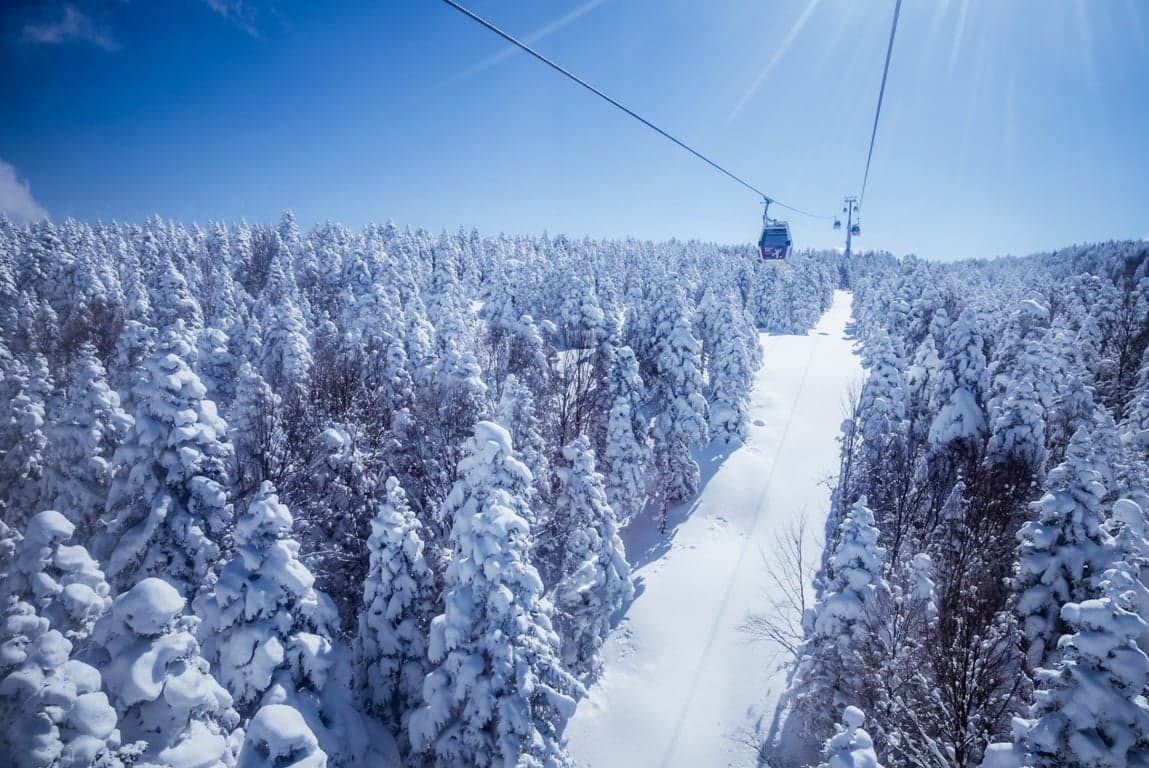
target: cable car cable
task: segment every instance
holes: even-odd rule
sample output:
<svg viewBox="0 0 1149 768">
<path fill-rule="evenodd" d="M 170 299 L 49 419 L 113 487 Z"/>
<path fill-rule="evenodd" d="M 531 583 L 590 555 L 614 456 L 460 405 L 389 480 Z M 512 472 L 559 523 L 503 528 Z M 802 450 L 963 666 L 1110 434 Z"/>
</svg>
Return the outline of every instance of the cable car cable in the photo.
<svg viewBox="0 0 1149 768">
<path fill-rule="evenodd" d="M 895 36 L 900 12 L 901 0 L 896 1 L 891 30 L 886 55 L 871 137 L 867 158 L 863 182 L 858 200 L 858 206 L 860 207 L 865 194 L 879 120 Z"/>
<path fill-rule="evenodd" d="M 782 202 L 766 194 L 761 190 L 709 158 L 614 99 L 573 73 L 454 0 L 442 0 L 447 4 L 529 54 L 558 72 L 640 122 L 728 177 L 775 205 L 811 218 L 828 219 L 832 217 L 818 215 Z"/>
</svg>

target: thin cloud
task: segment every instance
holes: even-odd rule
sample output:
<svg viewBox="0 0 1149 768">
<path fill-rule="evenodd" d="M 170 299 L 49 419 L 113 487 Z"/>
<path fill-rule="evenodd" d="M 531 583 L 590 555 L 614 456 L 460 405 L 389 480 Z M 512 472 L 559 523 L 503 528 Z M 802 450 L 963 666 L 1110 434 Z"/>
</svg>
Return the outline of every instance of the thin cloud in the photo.
<svg viewBox="0 0 1149 768">
<path fill-rule="evenodd" d="M 16 169 L 10 164 L 0 159 L 0 214 L 6 215 L 9 219 L 18 224 L 41 220 L 48 217 L 48 211 L 33 198 L 28 183 L 19 179 L 16 173 Z"/>
<path fill-rule="evenodd" d="M 819 0 L 814 0 L 805 9 L 801 15 L 795 22 L 782 42 L 774 52 L 765 67 L 741 98 L 728 117 L 728 122 L 732 122 L 738 115 L 765 81 L 772 70 L 785 54 L 800 34 L 812 14 L 819 4 Z"/>
<path fill-rule="evenodd" d="M 202 0 L 210 9 L 220 16 L 229 21 L 254 38 L 261 38 L 256 22 L 256 10 L 244 0 Z"/>
<path fill-rule="evenodd" d="M 606 0 L 589 0 L 589 1 L 520 39 L 524 42 L 531 45 L 562 29 L 603 3 Z M 520 49 L 508 43 L 504 48 L 459 75 L 457 79 L 465 79 L 491 67 L 512 55 Z"/>
<path fill-rule="evenodd" d="M 121 48 L 120 43 L 109 33 L 74 5 L 66 3 L 60 10 L 58 18 L 38 23 L 29 23 L 23 27 L 21 38 L 25 43 L 51 45 L 58 45 L 76 42 L 88 43 L 106 51 L 114 51 Z"/>
</svg>

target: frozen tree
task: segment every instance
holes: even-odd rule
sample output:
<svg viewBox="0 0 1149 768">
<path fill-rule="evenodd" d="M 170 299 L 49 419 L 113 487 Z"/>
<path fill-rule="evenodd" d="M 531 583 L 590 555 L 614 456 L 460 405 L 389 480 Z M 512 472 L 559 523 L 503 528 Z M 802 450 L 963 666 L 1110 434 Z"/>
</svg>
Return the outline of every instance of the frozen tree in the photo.
<svg viewBox="0 0 1149 768">
<path fill-rule="evenodd" d="M 119 758 L 128 754 L 120 752 L 120 733 L 117 728 L 117 714 L 101 687 L 101 673 L 93 667 L 72 657 L 73 645 L 63 635 L 33 613 L 26 617 L 30 631 L 21 653 L 22 658 L 6 676 L 0 676 L 0 744 L 4 752 L 4 763 L 15 768 L 86 768 L 99 765 L 111 768 L 124 765 Z"/>
<path fill-rule="evenodd" d="M 436 765 L 501 765 L 542 766 L 570 764 L 560 741 L 565 722 L 573 713 L 581 687 L 559 662 L 559 639 L 551 627 L 551 605 L 542 594 L 543 584 L 527 556 L 530 549 L 528 510 L 521 490 L 531 482 L 528 469 L 514 457 L 508 432 L 492 422 L 478 422 L 459 468 L 460 477 L 444 505 L 445 516 L 452 521 L 450 537 L 455 549 L 445 576 L 443 613 L 432 620 L 428 655 L 433 667 L 423 686 L 425 705 L 412 714 L 408 728 L 413 749 Z"/>
<path fill-rule="evenodd" d="M 1144 694 L 1149 677 L 1149 659 L 1135 642 L 1146 630 L 1145 621 L 1109 597 L 1064 604 L 1060 615 L 1069 632 L 1059 642 L 1060 660 L 1037 673 L 1038 684 L 1029 727 L 1025 734 L 1026 765 L 1035 768 L 1053 768 L 1062 766 L 1105 767 L 1149 765 L 1149 703 Z"/>
<path fill-rule="evenodd" d="M 863 497 L 850 508 L 842 521 L 838 539 L 827 562 L 825 584 L 821 598 L 814 607 L 809 635 L 803 646 L 792 686 L 796 685 L 795 713 L 791 716 L 802 718 L 805 731 L 819 737 L 829 732 L 832 722 L 829 715 L 855 702 L 864 687 L 864 651 L 873 640 L 874 622 L 882 621 L 877 607 L 887 599 L 889 587 L 881 575 L 886 553 L 878 544 L 879 532 L 874 525 L 874 518 Z"/>
<path fill-rule="evenodd" d="M 298 710 L 288 705 L 273 704 L 261 707 L 251 719 L 245 730 L 243 743 L 237 758 L 236 768 L 324 768 L 328 765 L 326 753 L 320 748 L 317 739 Z"/>
<path fill-rule="evenodd" d="M 280 476 L 288 457 L 285 447 L 285 437 L 281 414 L 282 398 L 276 394 L 253 366 L 245 360 L 239 367 L 235 398 L 229 415 L 228 424 L 235 455 L 236 483 L 241 493 L 248 493 L 260 487 L 263 482 Z"/>
<path fill-rule="evenodd" d="M 48 430 L 47 465 L 44 477 L 43 503 L 60 511 L 79 527 L 85 535 L 92 531 L 104 509 L 112 477 L 112 457 L 131 426 L 133 420 L 121 409 L 119 395 L 109 387 L 104 369 L 91 345 L 83 345 L 74 363 L 61 413 Z"/>
<path fill-rule="evenodd" d="M 271 483 L 265 483 L 235 522 L 234 539 L 235 555 L 221 568 L 218 580 L 194 602 L 195 612 L 202 620 L 197 633 L 217 679 L 231 692 L 240 715 L 251 716 L 276 674 L 285 668 L 293 680 L 304 677 L 303 670 L 292 669 L 291 647 L 303 632 L 329 636 L 338 618 L 329 599 L 314 589 L 314 578 L 299 558 L 299 545 L 291 537 L 293 520 L 290 511 L 280 502 Z"/>
<path fill-rule="evenodd" d="M 178 332 L 186 343 L 192 344 L 203 326 L 202 310 L 193 295 L 185 278 L 170 260 L 164 258 L 164 263 L 158 272 L 152 274 L 152 282 L 150 286 L 150 303 L 153 309 L 153 319 L 158 329 L 165 330 L 182 323 Z"/>
<path fill-rule="evenodd" d="M 51 392 L 51 383 L 46 360 L 42 355 L 34 355 L 28 368 L 16 360 L 3 371 L 5 390 L 15 392 L 10 401 L 0 413 L 0 502 L 6 521 L 21 526 L 38 508 L 47 441 L 45 434 L 46 405 Z"/>
<path fill-rule="evenodd" d="M 1052 411 L 1048 416 L 1047 440 L 1051 448 L 1051 458 L 1059 462 L 1074 434 L 1082 428 L 1092 431 L 1097 408 L 1092 390 L 1080 375 L 1071 375 L 1055 401 Z"/>
<path fill-rule="evenodd" d="M 124 741 L 145 741 L 144 762 L 178 768 L 231 765 L 228 736 L 238 722 L 229 693 L 213 678 L 194 636 L 197 619 L 184 614 L 185 601 L 174 587 L 159 578 L 146 578 L 116 598 L 109 613 L 98 622 L 93 633 L 92 663 L 102 671 L 104 686 L 119 717 L 119 725 Z"/>
<path fill-rule="evenodd" d="M 205 329 L 199 334 L 195 370 L 207 390 L 207 397 L 218 404 L 230 404 L 235 396 L 235 385 L 237 377 L 237 360 L 230 348 L 230 342 L 226 333 L 218 328 L 210 327 Z"/>
<path fill-rule="evenodd" d="M 609 402 L 606 418 L 606 442 L 603 454 L 604 459 L 605 489 L 608 501 L 621 524 L 631 520 L 641 511 L 646 502 L 646 470 L 651 458 L 648 423 L 642 412 L 644 386 L 633 351 L 628 346 L 614 348 L 614 358 L 607 382 Z"/>
<path fill-rule="evenodd" d="M 145 576 L 161 574 L 190 593 L 203 588 L 220 552 L 220 542 L 231 522 L 232 511 L 226 495 L 226 468 L 231 459 L 231 445 L 226 440 L 226 424 L 220 419 L 200 380 L 188 367 L 180 354 L 187 349 L 178 339 L 168 340 L 145 362 L 146 378 L 137 383 L 133 398 L 136 402 L 135 424 L 113 457 L 117 470 L 107 500 L 108 526 L 99 541 L 110 581 L 121 591 Z"/>
<path fill-rule="evenodd" d="M 1149 347 L 1147 347 L 1137 377 L 1132 396 L 1125 410 L 1124 419 L 1120 423 L 1121 436 L 1126 445 L 1135 450 L 1140 458 L 1149 460 Z"/>
<path fill-rule="evenodd" d="M 929 435 L 930 444 L 936 450 L 955 442 L 976 445 L 986 434 L 985 394 L 988 388 L 988 376 L 982 336 L 975 313 L 967 307 L 949 330 L 940 374 L 931 399 L 931 408 L 936 414 L 930 426 Z"/>
<path fill-rule="evenodd" d="M 987 451 L 987 459 L 992 462 L 1003 463 L 1016 462 L 1028 469 L 1036 477 L 1040 477 L 1044 469 L 1046 454 L 1044 412 L 1031 382 L 1027 379 L 1019 378 L 1010 382 L 997 416 L 992 425 Z"/>
<path fill-rule="evenodd" d="M 363 609 L 360 614 L 357 642 L 357 664 L 364 688 L 363 695 L 371 710 L 376 713 L 397 733 L 405 734 L 409 714 L 422 704 L 422 688 L 427 669 L 426 639 L 437 596 L 437 584 L 425 556 L 425 530 L 408 503 L 406 495 L 395 477 L 386 481 L 386 498 L 377 508 L 368 542 L 370 565 L 363 589 Z"/>
<path fill-rule="evenodd" d="M 83 546 L 67 544 L 75 530 L 75 526 L 58 512 L 47 510 L 36 514 L 29 522 L 23 538 L 15 546 L 8 575 L 0 584 L 0 597 L 24 601 L 34 607 L 38 615 L 46 619 L 71 642 L 83 642 L 89 637 L 94 624 L 111 606 L 110 590 L 98 565 Z"/>
<path fill-rule="evenodd" d="M 265 306 L 261 322 L 264 335 L 260 349 L 258 363 L 259 371 L 275 392 L 286 397 L 302 395 L 314 362 L 303 315 L 290 293 L 285 293 Z"/>
<path fill-rule="evenodd" d="M 1073 437 L 1062 464 L 1049 472 L 1046 482 L 1048 492 L 1034 505 L 1039 517 L 1023 525 L 1018 534 L 1017 562 L 1012 586 L 1017 595 L 1016 610 L 1023 623 L 1031 667 L 1043 666 L 1053 659 L 1057 638 L 1066 631 L 1059 620 L 1062 606 L 1070 602 L 1080 602 L 1096 595 L 1096 580 L 1106 566 L 1108 536 L 1102 529 L 1101 501 L 1106 493 L 1099 474 L 1093 467 L 1093 445 L 1086 430 L 1081 427 Z"/>
<path fill-rule="evenodd" d="M 505 381 L 501 398 L 496 409 L 495 420 L 510 433 L 515 453 L 531 472 L 535 482 L 534 486 L 541 499 L 550 499 L 550 468 L 540 420 L 536 413 L 535 399 L 531 391 L 513 374 L 509 374 Z"/>
<path fill-rule="evenodd" d="M 926 440 L 933 415 L 930 406 L 932 393 L 941 375 L 941 364 L 933 334 L 927 334 L 915 352 L 913 360 L 906 373 L 908 416 L 910 420 L 910 435 L 919 444 Z"/>
<path fill-rule="evenodd" d="M 555 624 L 562 641 L 562 660 L 567 669 L 588 677 L 596 673 L 599 662 L 598 651 L 610 628 L 612 616 L 631 600 L 634 590 L 623 544 L 618 535 L 614 511 L 607 502 L 602 476 L 595 470 L 594 453 L 587 438 L 581 437 L 563 448 L 564 465 L 558 470 L 561 489 L 556 505 L 554 530 L 548 534 L 556 539 L 558 580 L 552 598 L 556 609 Z"/>
<path fill-rule="evenodd" d="M 843 712 L 841 724 L 837 733 L 826 742 L 823 754 L 824 761 L 818 768 L 882 768 L 877 758 L 872 739 L 863 727 L 865 716 L 862 710 L 854 706 L 847 706 Z"/>
<path fill-rule="evenodd" d="M 681 502 L 691 497 L 697 490 L 700 479 L 700 468 L 691 453 L 691 449 L 706 442 L 708 435 L 707 417 L 708 407 L 703 392 L 700 342 L 693 334 L 690 321 L 680 300 L 671 298 L 661 309 L 656 318 L 655 373 L 651 388 L 655 415 L 653 431 L 658 482 L 663 504 Z"/>
</svg>

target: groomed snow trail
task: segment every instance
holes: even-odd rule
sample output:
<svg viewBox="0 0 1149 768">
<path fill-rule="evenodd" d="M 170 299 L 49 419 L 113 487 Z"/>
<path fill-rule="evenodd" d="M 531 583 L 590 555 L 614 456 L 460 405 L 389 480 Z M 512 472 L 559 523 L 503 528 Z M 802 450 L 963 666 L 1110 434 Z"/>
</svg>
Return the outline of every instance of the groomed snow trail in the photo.
<svg viewBox="0 0 1149 768">
<path fill-rule="evenodd" d="M 623 533 L 641 585 L 639 594 L 604 646 L 604 673 L 581 703 L 566 732 L 572 757 L 588 768 L 755 766 L 754 729 L 759 719 L 767 728 L 786 674 L 769 661 L 775 652 L 737 628 L 750 613 L 763 611 L 770 602 L 763 558 L 801 515 L 807 515 L 807 558 L 815 563 L 829 503 L 828 479 L 837 471 L 837 438 L 849 389 L 862 381 L 862 369 L 845 334 L 853 298 L 840 290 L 815 329 L 805 336 L 760 336 L 765 361 L 751 393 L 749 440 L 733 453 L 702 455 L 704 487 L 690 507 L 671 519 L 679 524 L 663 536 L 639 523 Z"/>
</svg>

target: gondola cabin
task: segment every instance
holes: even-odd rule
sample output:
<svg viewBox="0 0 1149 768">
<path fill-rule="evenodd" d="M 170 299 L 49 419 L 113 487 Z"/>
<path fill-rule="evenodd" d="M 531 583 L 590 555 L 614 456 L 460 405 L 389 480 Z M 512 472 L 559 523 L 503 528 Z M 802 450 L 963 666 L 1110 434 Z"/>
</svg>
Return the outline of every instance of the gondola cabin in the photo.
<svg viewBox="0 0 1149 768">
<path fill-rule="evenodd" d="M 787 257 L 792 244 L 791 235 L 788 222 L 774 219 L 768 216 L 769 203 L 773 202 L 768 198 L 764 200 L 763 225 L 758 245 L 762 260 L 783 260 Z"/>
<path fill-rule="evenodd" d="M 784 221 L 770 220 L 763 228 L 759 241 L 759 248 L 762 260 L 782 260 L 786 258 L 792 244 L 791 236 L 788 223 Z"/>
</svg>

